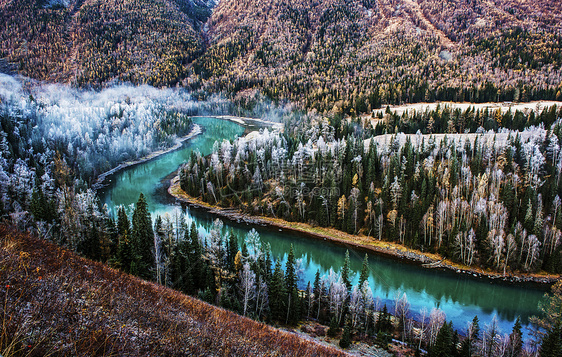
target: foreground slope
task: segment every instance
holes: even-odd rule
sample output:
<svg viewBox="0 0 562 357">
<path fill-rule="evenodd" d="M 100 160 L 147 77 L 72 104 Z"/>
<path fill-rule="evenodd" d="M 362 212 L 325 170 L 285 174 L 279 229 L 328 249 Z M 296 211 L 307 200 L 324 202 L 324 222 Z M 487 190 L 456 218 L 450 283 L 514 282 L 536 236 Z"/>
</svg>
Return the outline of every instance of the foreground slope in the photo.
<svg viewBox="0 0 562 357">
<path fill-rule="evenodd" d="M 47 242 L 31 238 L 4 227 L 0 227 L 0 298 L 0 316 L 3 329 L 0 335 L 0 353 L 5 356 L 20 354 L 29 356 L 58 355 L 164 355 L 217 356 L 224 355 L 241 356 L 268 355 L 309 356 L 345 356 L 341 351 L 320 345 L 205 303 L 167 288 L 150 283 L 79 257 L 72 253 Z"/>
</svg>

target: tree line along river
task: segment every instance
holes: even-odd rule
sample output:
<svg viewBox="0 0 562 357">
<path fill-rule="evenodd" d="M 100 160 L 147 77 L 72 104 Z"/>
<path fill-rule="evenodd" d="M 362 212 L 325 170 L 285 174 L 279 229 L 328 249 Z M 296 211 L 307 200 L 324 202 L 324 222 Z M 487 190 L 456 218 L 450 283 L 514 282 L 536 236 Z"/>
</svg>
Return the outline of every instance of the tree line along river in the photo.
<svg viewBox="0 0 562 357">
<path fill-rule="evenodd" d="M 530 316 L 538 313 L 537 305 L 546 291 L 527 284 L 513 285 L 440 270 L 428 269 L 374 254 L 369 254 L 370 275 L 368 280 L 372 288 L 374 297 L 380 299 L 381 305 L 386 303 L 391 311 L 396 293 L 406 293 L 414 317 L 425 307 L 429 311 L 436 306 L 446 313 L 447 319 L 452 321 L 455 328 L 463 331 L 474 316 L 478 315 L 482 327 L 491 322 L 495 314 L 502 333 L 509 333 L 517 316 L 521 316 L 523 324 L 527 324 Z M 198 150 L 204 155 L 210 154 L 215 141 L 232 140 L 244 133 L 245 128 L 237 123 L 216 118 L 199 118 L 193 120 L 203 128 L 203 133 L 188 141 L 178 150 L 162 155 L 150 161 L 126 168 L 109 177 L 109 185 L 99 191 L 102 203 L 107 203 L 111 212 L 118 205 L 129 206 L 137 201 L 141 192 L 145 195 L 153 218 L 182 210 L 189 226 L 193 220 L 198 227 L 200 234 L 207 234 L 209 228 L 216 217 L 204 211 L 181 206 L 167 192 L 170 174 L 187 161 L 192 150 Z M 296 258 L 301 260 L 301 277 L 298 288 L 305 289 L 308 281 L 313 282 L 317 269 L 324 275 L 331 268 L 338 272 L 342 267 L 346 249 L 350 252 L 351 269 L 356 274 L 353 283 L 357 283 L 365 252 L 329 242 L 322 242 L 298 233 L 281 231 L 277 228 L 256 226 L 224 220 L 224 229 L 233 230 L 239 238 L 240 244 L 250 229 L 255 228 L 259 233 L 263 243 L 270 243 L 274 259 L 278 257 L 285 263 L 291 244 L 293 244 Z"/>
</svg>

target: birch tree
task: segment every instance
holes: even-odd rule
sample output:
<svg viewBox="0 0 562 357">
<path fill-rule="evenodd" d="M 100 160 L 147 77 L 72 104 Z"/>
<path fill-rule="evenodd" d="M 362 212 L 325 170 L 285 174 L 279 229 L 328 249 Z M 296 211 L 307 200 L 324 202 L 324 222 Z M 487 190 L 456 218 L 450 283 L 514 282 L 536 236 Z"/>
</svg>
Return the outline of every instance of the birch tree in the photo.
<svg viewBox="0 0 562 357">
<path fill-rule="evenodd" d="M 242 293 L 243 311 L 243 315 L 246 316 L 250 303 L 255 299 L 256 295 L 256 276 L 254 272 L 250 268 L 249 263 L 245 263 L 240 273 L 240 288 Z"/>
</svg>

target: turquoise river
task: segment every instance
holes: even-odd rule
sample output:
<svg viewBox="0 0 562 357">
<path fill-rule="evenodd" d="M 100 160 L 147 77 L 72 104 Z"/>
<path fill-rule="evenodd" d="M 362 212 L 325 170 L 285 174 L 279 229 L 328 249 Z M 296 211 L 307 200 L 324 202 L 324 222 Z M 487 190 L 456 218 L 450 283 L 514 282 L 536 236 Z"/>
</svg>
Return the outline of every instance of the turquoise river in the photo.
<svg viewBox="0 0 562 357">
<path fill-rule="evenodd" d="M 524 324 L 528 324 L 528 318 L 537 313 L 537 306 L 545 291 L 530 285 L 515 285 L 444 271 L 429 269 L 373 254 L 368 254 L 371 271 L 369 279 L 375 298 L 379 298 L 381 304 L 386 303 L 391 310 L 396 293 L 405 293 L 411 305 L 411 313 L 417 318 L 424 307 L 429 311 L 436 306 L 446 313 L 447 320 L 451 320 L 457 329 L 464 331 L 468 322 L 477 314 L 482 328 L 496 316 L 502 333 L 509 333 L 517 316 L 520 315 Z M 195 221 L 201 234 L 206 234 L 215 217 L 204 211 L 181 206 L 167 192 L 170 174 L 186 161 L 192 150 L 198 150 L 205 155 L 210 153 L 215 141 L 232 140 L 243 134 L 245 128 L 233 122 L 214 118 L 195 118 L 195 122 L 203 128 L 203 133 L 188 141 L 178 150 L 160 156 L 150 161 L 127 168 L 109 177 L 109 185 L 99 192 L 102 202 L 107 203 L 110 210 L 119 205 L 129 206 L 136 202 L 141 191 L 146 196 L 152 216 L 170 214 L 182 210 L 188 223 Z M 329 242 L 324 242 L 292 232 L 285 232 L 275 228 L 248 225 L 225 220 L 225 229 L 233 229 L 241 240 L 252 227 L 260 233 L 262 241 L 270 243 L 273 255 L 285 261 L 291 244 L 293 244 L 296 256 L 301 259 L 301 278 L 298 287 L 305 288 L 308 281 L 313 281 L 317 269 L 324 275 L 331 268 L 337 271 L 341 268 L 346 249 L 350 250 L 351 268 L 358 276 L 365 253 Z"/>
</svg>

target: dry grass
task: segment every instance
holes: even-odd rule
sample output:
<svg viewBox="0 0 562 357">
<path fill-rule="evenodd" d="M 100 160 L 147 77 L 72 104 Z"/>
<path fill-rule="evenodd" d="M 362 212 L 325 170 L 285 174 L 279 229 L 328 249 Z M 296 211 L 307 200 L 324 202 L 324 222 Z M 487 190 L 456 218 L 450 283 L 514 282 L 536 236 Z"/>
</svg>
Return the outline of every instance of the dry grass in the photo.
<svg viewBox="0 0 562 357">
<path fill-rule="evenodd" d="M 83 258 L 54 245 L 2 226 L 0 230 L 0 321 L 2 328 L 0 335 L 0 354 L 5 357 L 20 356 L 72 355 L 81 356 L 174 356 L 178 355 L 203 356 L 344 356 L 342 351 L 309 341 L 210 305 L 172 290 L 131 276 Z"/>
</svg>

